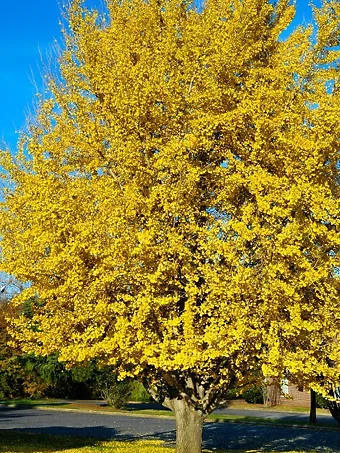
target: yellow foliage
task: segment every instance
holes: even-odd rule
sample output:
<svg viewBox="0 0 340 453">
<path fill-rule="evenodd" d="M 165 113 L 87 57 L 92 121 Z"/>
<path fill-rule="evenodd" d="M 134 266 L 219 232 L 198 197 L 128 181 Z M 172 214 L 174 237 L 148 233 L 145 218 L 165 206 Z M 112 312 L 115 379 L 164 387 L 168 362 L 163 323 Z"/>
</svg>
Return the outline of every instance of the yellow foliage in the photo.
<svg viewBox="0 0 340 453">
<path fill-rule="evenodd" d="M 261 0 L 208 0 L 200 13 L 185 0 L 108 0 L 106 16 L 86 9 L 78 0 L 69 9 L 69 31 L 65 33 L 65 49 L 59 60 L 61 81 L 49 77 L 50 96 L 42 102 L 15 158 L 4 151 L 1 162 L 9 176 L 0 222 L 2 241 L 2 270 L 30 284 L 14 301 L 19 305 L 35 297 L 33 318 L 21 317 L 14 322 L 13 334 L 24 350 L 45 354 L 60 350 L 60 359 L 72 363 L 99 357 L 107 363 L 120 365 L 121 376 L 151 371 L 174 387 L 173 377 L 193 373 L 203 387 L 228 385 L 233 376 L 241 380 L 262 363 L 265 376 L 280 376 L 288 370 L 302 382 L 316 382 L 320 375 L 335 382 L 338 378 L 340 310 L 339 287 L 339 163 L 340 103 L 338 60 L 339 2 L 326 0 L 323 7 L 316 9 L 317 35 L 312 26 L 298 27 L 285 41 L 279 38 L 294 16 L 293 2 Z M 203 398 L 195 386 L 200 404 Z"/>
</svg>

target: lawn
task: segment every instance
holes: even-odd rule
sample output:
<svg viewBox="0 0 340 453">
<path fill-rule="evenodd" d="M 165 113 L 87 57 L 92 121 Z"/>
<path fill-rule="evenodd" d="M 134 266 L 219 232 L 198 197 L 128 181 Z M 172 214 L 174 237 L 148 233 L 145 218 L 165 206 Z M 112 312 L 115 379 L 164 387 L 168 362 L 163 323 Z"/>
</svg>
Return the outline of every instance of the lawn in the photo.
<svg viewBox="0 0 340 453">
<path fill-rule="evenodd" d="M 20 433 L 8 430 L 0 430 L 0 452 L 3 453 L 41 453 L 45 452 L 54 453 L 59 453 L 63 452 L 72 453 L 161 453 L 171 453 L 175 450 L 162 446 L 162 442 L 158 441 L 118 442 L 112 441 L 100 441 L 93 439 L 70 437 L 53 436 L 24 433 Z"/>
<path fill-rule="evenodd" d="M 137 441 L 129 442 L 101 441 L 93 439 L 70 437 L 53 436 L 24 433 L 20 433 L 9 430 L 0 430 L 0 453 L 74 453 L 175 453 L 174 448 L 167 447 L 160 441 Z M 270 451 L 247 450 L 229 451 L 215 451 L 210 453 L 275 453 Z M 289 451 L 284 453 L 314 453 L 309 451 L 307 452 L 300 451 L 298 452 Z M 204 453 L 209 453 L 211 450 L 204 450 Z"/>
</svg>

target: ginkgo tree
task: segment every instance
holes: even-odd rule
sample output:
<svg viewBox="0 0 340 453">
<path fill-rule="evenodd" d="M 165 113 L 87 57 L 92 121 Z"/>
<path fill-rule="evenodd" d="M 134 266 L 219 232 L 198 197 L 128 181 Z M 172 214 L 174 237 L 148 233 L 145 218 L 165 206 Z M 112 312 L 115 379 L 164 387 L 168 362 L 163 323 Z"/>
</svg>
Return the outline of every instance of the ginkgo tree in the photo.
<svg viewBox="0 0 340 453">
<path fill-rule="evenodd" d="M 316 389 L 338 383 L 340 310 L 339 287 L 339 147 L 340 143 L 339 38 L 340 3 L 336 0 L 325 0 L 320 8 L 314 8 L 314 22 L 282 35 L 294 18 L 295 6 L 288 0 L 209 0 L 199 9 L 187 0 L 107 0 L 105 13 L 89 9 L 79 0 L 70 5 L 64 32 L 64 49 L 59 56 L 57 75 L 47 77 L 47 89 L 14 157 L 6 150 L 1 156 L 6 188 L 1 210 L 2 270 L 29 284 L 12 302 L 19 305 L 29 298 L 35 301 L 30 319 L 22 315 L 13 321 L 13 334 L 23 350 L 45 355 L 58 351 L 60 360 L 73 364 L 95 358 L 118 368 L 121 378 L 129 375 L 140 376 L 154 397 L 176 412 L 177 453 L 200 453 L 203 419 L 222 402 L 230 385 L 245 385 L 255 374 L 279 380 L 284 375 Z"/>
</svg>

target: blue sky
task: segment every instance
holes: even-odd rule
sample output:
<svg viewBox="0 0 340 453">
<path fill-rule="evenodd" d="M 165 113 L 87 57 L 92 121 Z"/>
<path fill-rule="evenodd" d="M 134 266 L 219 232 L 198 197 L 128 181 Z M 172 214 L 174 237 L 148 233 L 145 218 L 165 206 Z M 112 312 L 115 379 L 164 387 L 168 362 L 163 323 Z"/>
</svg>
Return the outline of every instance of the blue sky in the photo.
<svg viewBox="0 0 340 453">
<path fill-rule="evenodd" d="M 36 90 L 32 81 L 34 78 L 41 87 L 41 54 L 44 61 L 55 39 L 60 42 L 60 29 L 59 22 L 61 15 L 60 4 L 59 0 L 2 0 L 0 12 L 0 144 L 5 143 L 14 151 L 17 140 L 17 132 L 24 126 L 26 117 L 33 104 Z M 297 0 L 297 16 L 294 24 L 311 21 L 311 12 L 308 4 L 310 0 Z M 92 0 L 91 3 L 100 5 L 103 0 Z"/>
</svg>

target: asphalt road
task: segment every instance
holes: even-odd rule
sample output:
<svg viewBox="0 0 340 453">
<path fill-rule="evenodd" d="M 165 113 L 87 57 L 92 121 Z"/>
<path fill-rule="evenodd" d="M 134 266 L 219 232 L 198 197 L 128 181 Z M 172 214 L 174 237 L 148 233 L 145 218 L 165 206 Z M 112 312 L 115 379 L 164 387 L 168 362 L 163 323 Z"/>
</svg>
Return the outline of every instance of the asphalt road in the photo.
<svg viewBox="0 0 340 453">
<path fill-rule="evenodd" d="M 93 437 L 104 439 L 126 440 L 152 438 L 171 442 L 175 441 L 175 425 L 172 419 L 153 418 L 74 412 L 51 411 L 26 408 L 16 408 L 0 407 L 0 428 L 39 433 Z M 340 431 L 270 426 L 259 426 L 243 424 L 221 423 L 206 423 L 204 427 L 204 444 L 205 448 L 244 449 L 266 451 L 308 451 L 340 453 Z"/>
<path fill-rule="evenodd" d="M 295 421 L 303 422 L 307 424 L 309 423 L 309 413 L 291 412 L 273 411 L 267 410 L 245 409 L 224 408 L 213 411 L 216 414 L 220 413 L 227 415 L 236 415 L 248 417 L 259 417 L 259 418 L 283 421 L 292 423 L 293 425 Z M 317 414 L 317 423 L 328 424 L 332 427 L 337 427 L 338 425 L 337 421 L 329 414 Z"/>
</svg>

